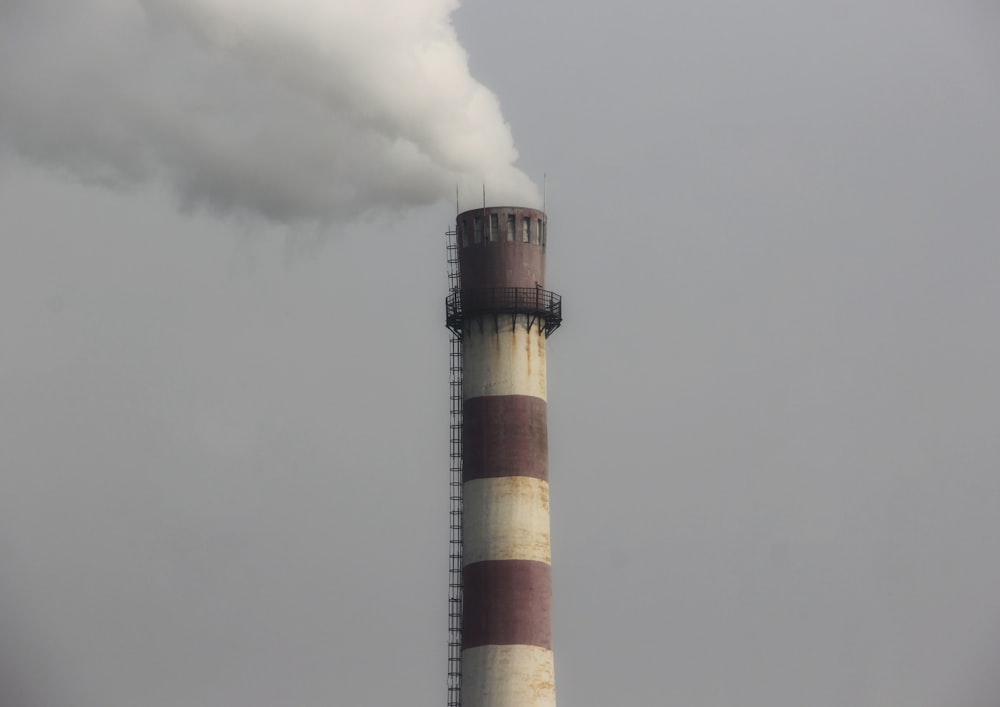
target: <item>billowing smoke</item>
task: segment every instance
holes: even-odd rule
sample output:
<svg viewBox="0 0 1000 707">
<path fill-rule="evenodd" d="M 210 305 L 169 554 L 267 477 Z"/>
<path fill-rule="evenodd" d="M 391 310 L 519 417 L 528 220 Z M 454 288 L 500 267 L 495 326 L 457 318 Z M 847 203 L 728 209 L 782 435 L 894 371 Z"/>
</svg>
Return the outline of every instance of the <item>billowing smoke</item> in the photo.
<svg viewBox="0 0 1000 707">
<path fill-rule="evenodd" d="M 538 188 L 513 164 L 518 157 L 495 95 L 472 77 L 450 18 L 457 0 L 39 0 L 0 0 L 0 148 L 87 180 L 123 187 L 151 181 L 169 184 L 184 206 L 226 213 L 259 215 L 278 222 L 340 222 L 371 211 L 402 209 L 452 196 L 456 187 L 471 199 L 486 183 L 491 201 L 536 204 Z"/>
</svg>

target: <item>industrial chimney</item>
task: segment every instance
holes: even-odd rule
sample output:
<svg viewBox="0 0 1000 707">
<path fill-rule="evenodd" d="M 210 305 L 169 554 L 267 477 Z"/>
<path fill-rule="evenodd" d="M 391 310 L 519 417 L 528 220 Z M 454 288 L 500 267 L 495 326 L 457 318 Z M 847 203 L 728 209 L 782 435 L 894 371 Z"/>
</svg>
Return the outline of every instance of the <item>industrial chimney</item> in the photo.
<svg viewBox="0 0 1000 707">
<path fill-rule="evenodd" d="M 445 318 L 452 335 L 452 465 L 450 633 L 448 707 L 551 707 L 556 705 L 551 632 L 551 565 L 547 444 L 546 339 L 561 323 L 561 297 L 544 288 L 547 221 L 544 211 L 521 207 L 487 207 L 459 213 L 455 230 L 449 233 L 449 292 Z"/>
</svg>

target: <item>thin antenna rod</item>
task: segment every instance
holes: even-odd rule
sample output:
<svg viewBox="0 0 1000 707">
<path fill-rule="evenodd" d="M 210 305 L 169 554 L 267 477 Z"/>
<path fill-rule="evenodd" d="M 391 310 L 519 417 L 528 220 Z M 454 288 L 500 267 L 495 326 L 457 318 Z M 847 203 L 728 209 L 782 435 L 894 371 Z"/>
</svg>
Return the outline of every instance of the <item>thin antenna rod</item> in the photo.
<svg viewBox="0 0 1000 707">
<path fill-rule="evenodd" d="M 546 212 L 547 198 L 547 173 L 543 173 L 543 208 L 542 210 L 544 214 Z"/>
<path fill-rule="evenodd" d="M 459 187 L 457 183 L 456 186 L 455 190 L 456 196 L 456 216 L 459 215 L 460 211 L 459 200 Z"/>
</svg>

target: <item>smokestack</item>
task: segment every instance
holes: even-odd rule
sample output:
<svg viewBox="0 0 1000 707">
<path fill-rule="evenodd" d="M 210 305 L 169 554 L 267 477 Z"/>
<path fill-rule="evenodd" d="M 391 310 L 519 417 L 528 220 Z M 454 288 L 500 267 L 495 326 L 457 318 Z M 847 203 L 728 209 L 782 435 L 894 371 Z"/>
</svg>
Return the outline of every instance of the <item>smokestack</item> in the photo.
<svg viewBox="0 0 1000 707">
<path fill-rule="evenodd" d="M 544 212 L 527 207 L 485 207 L 460 213 L 449 246 L 451 292 L 447 300 L 447 324 L 452 333 L 452 579 L 449 669 L 449 705 L 468 707 L 550 707 L 556 704 L 551 633 L 551 566 L 547 446 L 546 339 L 561 323 L 561 297 L 544 289 L 547 218 Z"/>
</svg>

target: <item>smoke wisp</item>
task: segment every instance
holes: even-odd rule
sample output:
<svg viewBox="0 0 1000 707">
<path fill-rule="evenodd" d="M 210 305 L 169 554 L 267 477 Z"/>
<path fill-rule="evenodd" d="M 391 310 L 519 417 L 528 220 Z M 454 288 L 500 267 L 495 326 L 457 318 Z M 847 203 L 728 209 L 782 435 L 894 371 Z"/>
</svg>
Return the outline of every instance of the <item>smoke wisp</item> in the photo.
<svg viewBox="0 0 1000 707">
<path fill-rule="evenodd" d="M 513 164 L 518 156 L 495 94 L 474 79 L 450 19 L 458 0 L 286 0 L 74 0 L 0 0 L 0 149 L 83 178 L 122 188 L 151 181 L 168 184 L 186 208 L 203 208 L 225 214 L 250 214 L 285 223 L 344 221 L 375 210 L 396 210 L 437 201 L 458 189 L 471 196 L 486 182 L 492 200 L 533 204 L 539 199 L 536 185 Z"/>
</svg>

